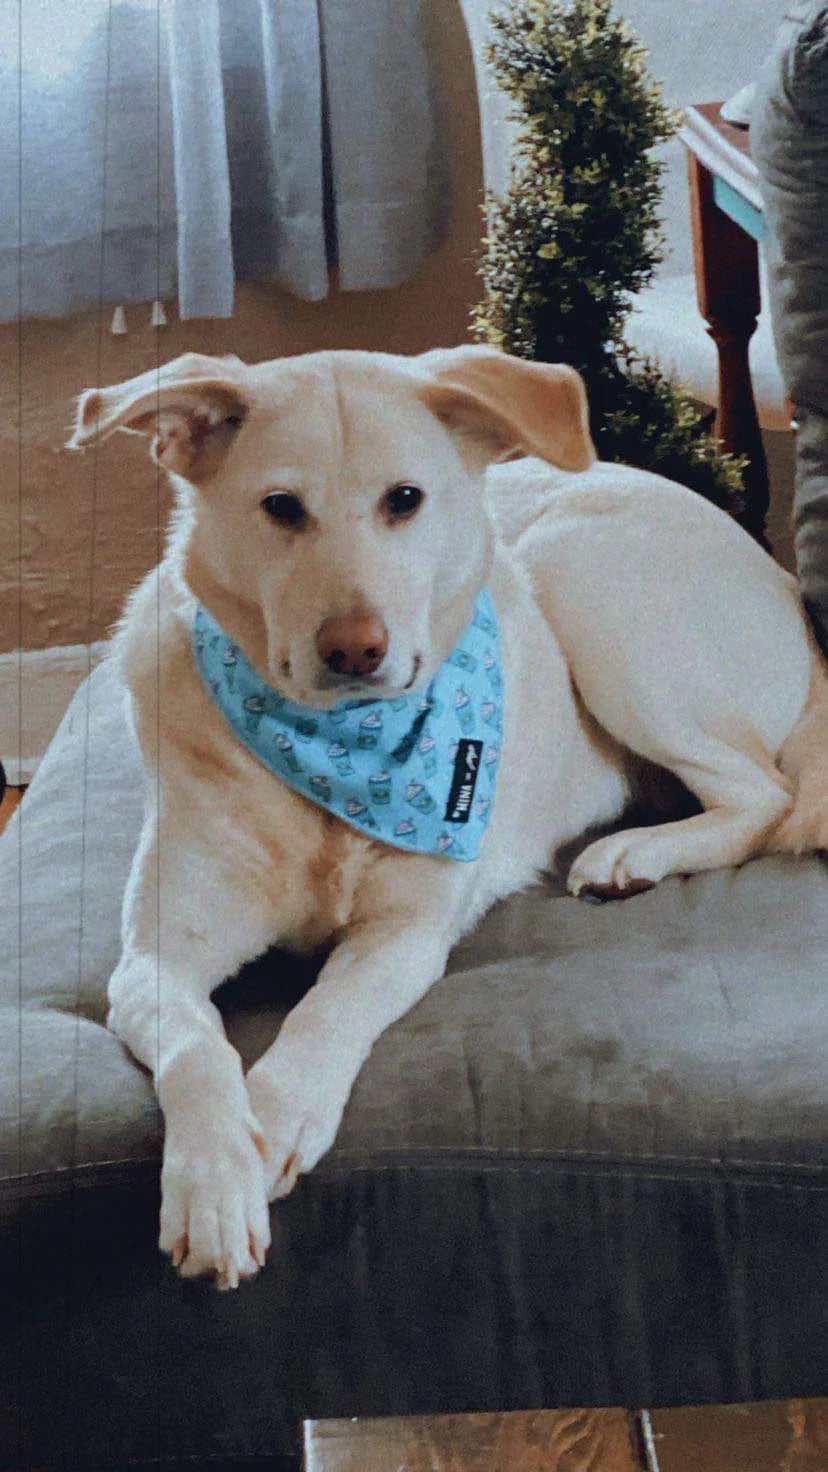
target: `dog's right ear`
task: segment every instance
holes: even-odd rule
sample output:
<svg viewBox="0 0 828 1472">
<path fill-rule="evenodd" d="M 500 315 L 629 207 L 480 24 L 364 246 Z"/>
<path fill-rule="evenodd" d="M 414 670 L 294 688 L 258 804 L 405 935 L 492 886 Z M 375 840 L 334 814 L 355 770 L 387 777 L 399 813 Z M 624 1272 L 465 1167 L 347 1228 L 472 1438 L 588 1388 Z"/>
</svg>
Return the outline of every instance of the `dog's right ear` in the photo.
<svg viewBox="0 0 828 1472">
<path fill-rule="evenodd" d="M 530 362 L 483 345 L 465 345 L 450 349 L 435 349 L 413 360 L 418 368 L 429 374 L 430 382 L 419 392 L 422 400 L 445 425 L 476 448 L 486 463 L 512 456 L 517 452 L 538 456 L 561 468 L 581 472 L 593 465 L 597 455 L 589 432 L 589 414 L 585 384 L 577 371 L 568 365 Z"/>
<path fill-rule="evenodd" d="M 89 389 L 80 396 L 74 432 L 66 448 L 79 450 L 106 439 L 118 430 L 153 436 L 151 452 L 157 463 L 195 484 L 212 474 L 248 412 L 249 405 L 245 393 L 245 365 L 236 357 L 219 358 L 187 353 L 164 366 L 110 387 Z"/>
</svg>

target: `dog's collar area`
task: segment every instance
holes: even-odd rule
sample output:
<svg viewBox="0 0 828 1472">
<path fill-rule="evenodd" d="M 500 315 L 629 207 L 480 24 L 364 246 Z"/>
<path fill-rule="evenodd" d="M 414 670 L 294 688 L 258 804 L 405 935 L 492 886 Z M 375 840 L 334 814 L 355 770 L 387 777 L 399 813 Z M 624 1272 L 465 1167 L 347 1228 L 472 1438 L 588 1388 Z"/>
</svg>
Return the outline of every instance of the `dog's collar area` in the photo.
<svg viewBox="0 0 828 1472">
<path fill-rule="evenodd" d="M 261 679 L 242 652 L 203 606 L 198 608 L 193 631 L 195 662 L 206 686 L 239 740 L 282 782 L 368 836 L 407 851 L 434 854 L 462 861 L 475 860 L 491 813 L 503 734 L 503 680 L 498 619 L 490 592 L 485 588 L 478 596 L 471 621 L 424 694 L 410 692 L 391 698 L 353 698 L 324 711 L 291 701 Z"/>
</svg>

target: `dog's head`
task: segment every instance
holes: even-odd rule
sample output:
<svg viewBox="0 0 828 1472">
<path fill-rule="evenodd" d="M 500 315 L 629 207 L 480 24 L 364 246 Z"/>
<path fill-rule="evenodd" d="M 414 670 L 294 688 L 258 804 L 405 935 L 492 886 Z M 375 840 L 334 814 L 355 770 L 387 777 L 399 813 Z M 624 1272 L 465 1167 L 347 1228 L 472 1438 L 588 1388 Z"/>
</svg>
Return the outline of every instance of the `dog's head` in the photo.
<svg viewBox="0 0 828 1472">
<path fill-rule="evenodd" d="M 459 638 L 492 565 L 493 536 L 483 487 L 488 464 L 521 453 L 538 455 L 563 468 L 582 470 L 594 460 L 583 382 L 570 367 L 527 363 L 487 348 L 462 347 L 409 358 L 363 352 L 327 352 L 248 366 L 236 359 L 187 355 L 150 374 L 81 396 L 72 448 L 82 448 L 121 429 L 151 435 L 154 459 L 171 474 L 187 526 L 184 571 L 192 591 L 243 649 L 262 677 L 297 702 L 324 707 L 345 699 L 390 697 L 427 684 Z"/>
</svg>

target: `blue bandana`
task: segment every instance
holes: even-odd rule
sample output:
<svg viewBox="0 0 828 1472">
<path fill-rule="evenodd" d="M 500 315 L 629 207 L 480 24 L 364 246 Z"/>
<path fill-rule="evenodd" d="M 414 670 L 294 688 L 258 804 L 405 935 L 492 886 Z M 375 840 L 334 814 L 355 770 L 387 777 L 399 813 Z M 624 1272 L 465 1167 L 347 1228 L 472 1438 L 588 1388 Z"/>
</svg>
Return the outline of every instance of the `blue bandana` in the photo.
<svg viewBox="0 0 828 1472">
<path fill-rule="evenodd" d="M 196 613 L 193 640 L 197 667 L 215 701 L 242 743 L 284 783 L 367 835 L 398 848 L 468 861 L 477 858 L 491 811 L 502 740 L 503 687 L 498 623 L 490 593 L 484 589 L 477 599 L 473 619 L 423 695 L 405 694 L 391 700 L 347 701 L 326 711 L 297 705 L 261 680 L 243 654 L 202 605 Z"/>
</svg>

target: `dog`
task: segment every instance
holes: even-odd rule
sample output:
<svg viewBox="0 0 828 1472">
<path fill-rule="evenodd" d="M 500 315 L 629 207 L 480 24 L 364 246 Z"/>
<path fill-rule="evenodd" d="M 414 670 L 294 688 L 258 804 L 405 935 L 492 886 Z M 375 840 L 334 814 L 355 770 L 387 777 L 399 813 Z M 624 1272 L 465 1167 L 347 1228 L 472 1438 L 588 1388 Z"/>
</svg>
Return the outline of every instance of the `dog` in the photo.
<svg viewBox="0 0 828 1472">
<path fill-rule="evenodd" d="M 166 555 L 132 595 L 114 640 L 146 769 L 146 814 L 123 905 L 123 951 L 109 986 L 109 1024 L 153 1076 L 165 1121 L 160 1246 L 185 1277 L 207 1274 L 229 1288 L 262 1267 L 270 1240 L 268 1201 L 284 1196 L 332 1145 L 354 1080 L 377 1038 L 441 977 L 450 948 L 496 900 L 533 883 L 564 844 L 625 813 L 639 760 L 676 775 L 702 808 L 682 820 L 606 833 L 583 849 L 567 876 L 571 893 L 613 898 L 649 887 L 666 876 L 737 864 L 763 852 L 816 850 L 828 844 L 828 683 L 790 578 L 729 517 L 686 489 L 634 468 L 596 463 L 583 381 L 570 367 L 527 363 L 486 347 L 462 347 L 410 357 L 334 350 L 254 365 L 188 353 L 156 372 L 81 395 L 71 447 L 84 448 L 122 429 L 146 435 L 176 494 Z M 223 979 L 274 943 L 301 951 L 330 948 L 318 979 L 246 1077 L 210 996 Z M 335 736 L 339 720 L 353 726 L 351 745 Z M 396 721 L 391 753 L 379 738 Z M 332 806 L 338 782 L 346 807 Z"/>
</svg>

